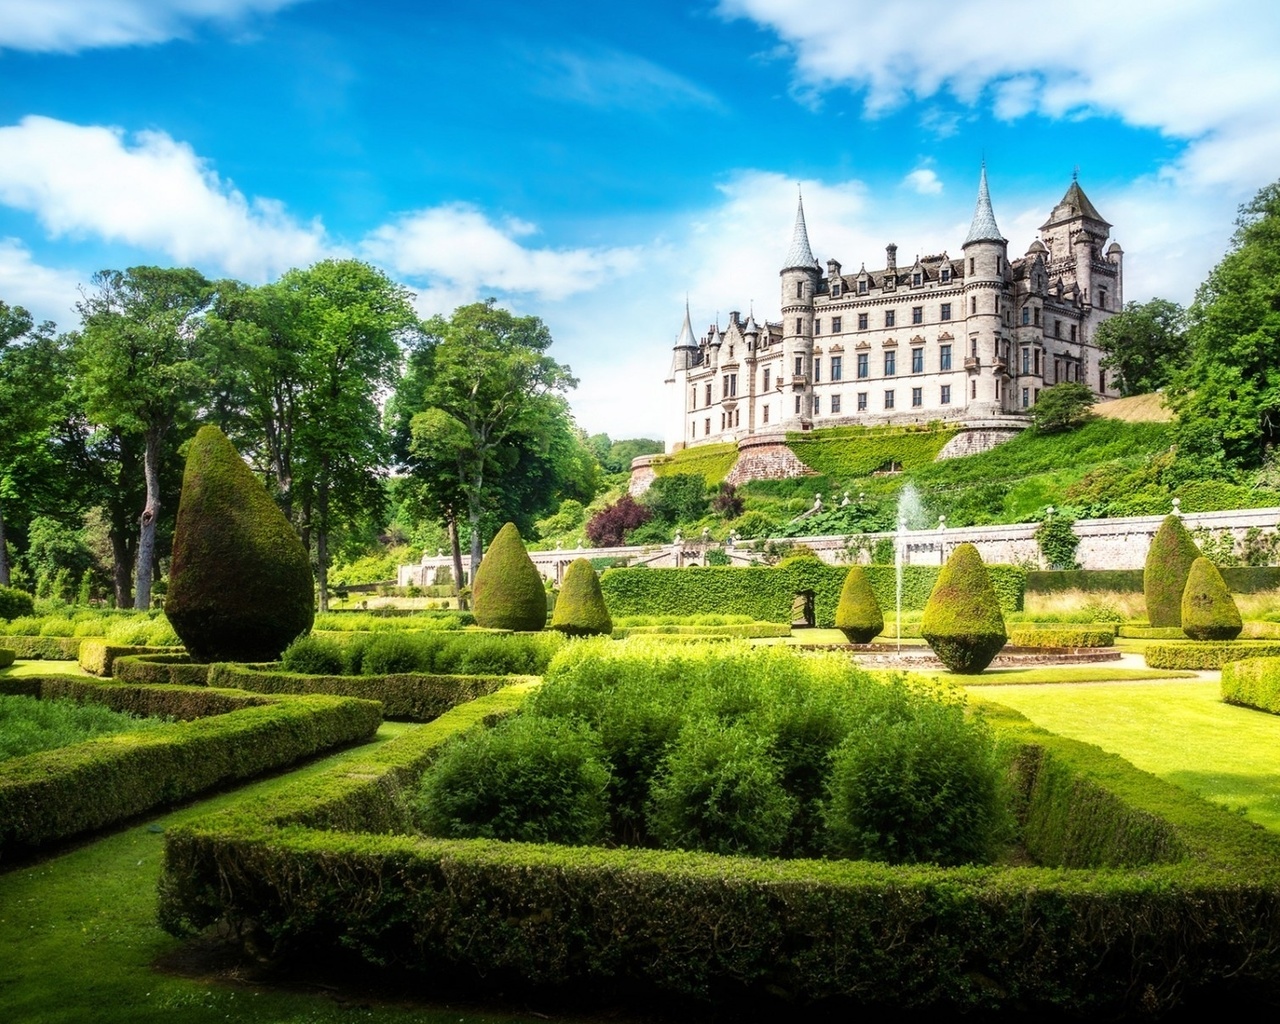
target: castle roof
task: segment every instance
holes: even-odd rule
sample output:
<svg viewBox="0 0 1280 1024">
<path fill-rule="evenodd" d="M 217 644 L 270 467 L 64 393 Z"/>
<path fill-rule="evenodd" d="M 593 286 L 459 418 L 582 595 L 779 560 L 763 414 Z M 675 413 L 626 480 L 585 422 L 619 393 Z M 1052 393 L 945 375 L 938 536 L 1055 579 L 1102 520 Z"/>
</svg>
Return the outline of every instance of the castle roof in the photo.
<svg viewBox="0 0 1280 1024">
<path fill-rule="evenodd" d="M 1005 240 L 1001 234 L 995 220 L 989 193 L 984 162 L 981 172 L 978 196 L 973 219 L 969 232 L 963 244 L 965 246 L 976 242 L 985 241 L 1004 242 Z"/>
<path fill-rule="evenodd" d="M 1074 178 L 1063 198 L 1052 211 L 1049 218 L 1040 230 L 1045 230 L 1063 222 L 1082 218 L 1092 220 L 1101 224 L 1109 229 L 1112 225 L 1104 219 L 1091 202 Z"/>
<path fill-rule="evenodd" d="M 783 265 L 783 271 L 794 269 L 821 269 L 811 250 L 804 214 L 802 198 L 799 198 L 792 240 Z"/>
<path fill-rule="evenodd" d="M 677 348 L 685 347 L 690 348 L 698 347 L 698 343 L 695 338 L 691 324 L 688 302 L 686 302 L 686 309 L 683 323 L 680 334 L 676 343 Z"/>
</svg>

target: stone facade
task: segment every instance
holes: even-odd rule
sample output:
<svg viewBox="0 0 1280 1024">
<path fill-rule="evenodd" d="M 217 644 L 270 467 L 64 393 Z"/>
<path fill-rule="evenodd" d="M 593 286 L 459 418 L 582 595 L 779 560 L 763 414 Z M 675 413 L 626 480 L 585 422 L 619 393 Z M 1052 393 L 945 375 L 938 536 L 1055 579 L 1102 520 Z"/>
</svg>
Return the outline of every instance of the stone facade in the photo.
<svg viewBox="0 0 1280 1024">
<path fill-rule="evenodd" d="M 1110 228 L 1074 179 L 1023 256 L 1011 259 L 994 217 L 984 167 L 973 222 L 959 255 L 925 255 L 899 267 L 896 246 L 888 245 L 883 268 L 848 273 L 837 258 L 827 259 L 825 271 L 811 252 L 802 203 L 798 208 L 792 244 L 781 269 L 781 322 L 760 324 L 733 311 L 724 330 L 717 323 L 696 338 L 687 309 L 667 380 L 669 406 L 666 448 L 669 453 L 694 444 L 734 441 L 764 433 L 851 424 L 868 425 L 977 420 L 1027 415 L 1042 388 L 1064 381 L 1084 382 L 1102 399 L 1119 395 L 1099 363 L 1101 354 L 1092 341 L 1097 325 L 1123 307 L 1122 251 L 1116 243 L 1106 246 Z"/>
</svg>

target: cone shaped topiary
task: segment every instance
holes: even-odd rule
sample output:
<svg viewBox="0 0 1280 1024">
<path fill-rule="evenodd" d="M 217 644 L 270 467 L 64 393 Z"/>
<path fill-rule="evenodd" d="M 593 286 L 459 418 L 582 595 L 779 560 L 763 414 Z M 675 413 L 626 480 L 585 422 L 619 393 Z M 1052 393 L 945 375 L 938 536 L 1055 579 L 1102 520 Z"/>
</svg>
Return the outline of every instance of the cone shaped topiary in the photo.
<svg viewBox="0 0 1280 1024">
<path fill-rule="evenodd" d="M 883 614 L 866 574 L 860 566 L 854 565 L 847 574 L 840 595 L 835 617 L 835 627 L 843 632 L 850 643 L 867 644 L 884 629 Z"/>
<path fill-rule="evenodd" d="M 1181 621 L 1183 631 L 1193 640 L 1231 640 L 1237 638 L 1243 628 L 1242 617 L 1219 571 L 1208 558 L 1198 557 L 1191 565 L 1181 602 Z"/>
<path fill-rule="evenodd" d="M 596 572 L 587 558 L 579 558 L 572 562 L 567 569 L 561 590 L 552 615 L 551 627 L 568 635 L 577 636 L 608 634 L 612 633 L 612 621 L 604 599 Z"/>
<path fill-rule="evenodd" d="M 1182 596 L 1192 564 L 1200 555 L 1199 550 L 1178 516 L 1171 514 L 1164 519 L 1149 547 L 1144 569 L 1144 595 L 1149 622 L 1152 627 L 1177 627 L 1181 625 Z"/>
<path fill-rule="evenodd" d="M 207 425 L 198 431 L 188 453 L 177 514 L 165 614 L 194 661 L 274 661 L 291 641 L 310 630 L 314 619 L 314 587 L 308 555 L 291 525 L 221 430 Z"/>
<path fill-rule="evenodd" d="M 963 543 L 956 548 L 941 571 L 924 610 L 921 625 L 921 634 L 945 666 L 953 672 L 964 674 L 977 674 L 984 670 L 1006 642 L 1007 636 L 1003 616 L 985 566 L 973 544 Z"/>
<path fill-rule="evenodd" d="M 478 626 L 522 631 L 536 631 L 544 628 L 547 620 L 547 600 L 542 578 L 528 555 L 515 525 L 507 522 L 493 539 L 475 574 L 473 588 L 473 612 Z"/>
</svg>

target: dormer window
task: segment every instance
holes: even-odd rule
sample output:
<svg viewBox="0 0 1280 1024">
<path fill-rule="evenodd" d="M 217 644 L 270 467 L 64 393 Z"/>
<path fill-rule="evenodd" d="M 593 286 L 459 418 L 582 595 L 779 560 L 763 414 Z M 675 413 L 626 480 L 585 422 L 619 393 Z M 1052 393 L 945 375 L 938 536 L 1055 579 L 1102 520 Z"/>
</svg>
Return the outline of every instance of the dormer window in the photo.
<svg viewBox="0 0 1280 1024">
<path fill-rule="evenodd" d="M 839 282 L 832 282 L 830 294 L 832 298 L 838 298 L 841 293 L 841 286 Z"/>
<path fill-rule="evenodd" d="M 915 271 L 912 275 L 912 287 L 920 287 L 922 283 L 923 274 L 919 271 Z"/>
<path fill-rule="evenodd" d="M 946 284 L 950 282 L 951 276 L 951 271 L 950 266 L 945 266 L 941 269 L 940 276 L 940 282 Z"/>
<path fill-rule="evenodd" d="M 868 290 L 868 282 L 865 278 L 858 281 L 858 294 L 867 294 Z"/>
</svg>

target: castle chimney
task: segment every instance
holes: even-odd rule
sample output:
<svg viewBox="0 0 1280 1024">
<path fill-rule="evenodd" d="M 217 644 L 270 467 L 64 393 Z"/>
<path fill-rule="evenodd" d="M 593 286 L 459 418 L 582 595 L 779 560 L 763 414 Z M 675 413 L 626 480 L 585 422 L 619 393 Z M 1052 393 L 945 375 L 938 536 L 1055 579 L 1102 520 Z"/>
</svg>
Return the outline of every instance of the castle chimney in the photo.
<svg viewBox="0 0 1280 1024">
<path fill-rule="evenodd" d="M 892 272 L 897 270 L 896 258 L 897 248 L 896 244 L 891 243 L 886 246 L 886 261 L 887 269 Z"/>
</svg>

